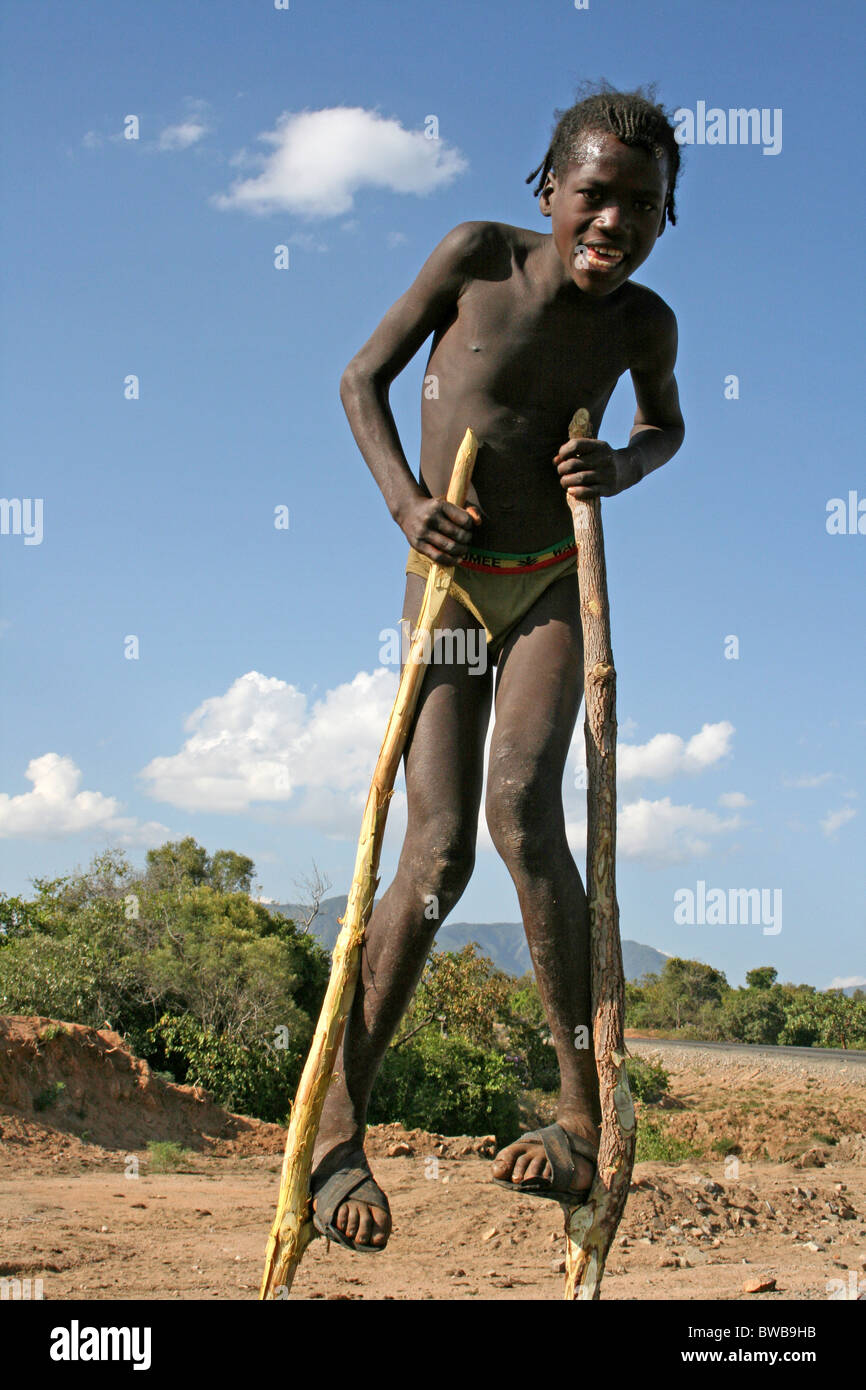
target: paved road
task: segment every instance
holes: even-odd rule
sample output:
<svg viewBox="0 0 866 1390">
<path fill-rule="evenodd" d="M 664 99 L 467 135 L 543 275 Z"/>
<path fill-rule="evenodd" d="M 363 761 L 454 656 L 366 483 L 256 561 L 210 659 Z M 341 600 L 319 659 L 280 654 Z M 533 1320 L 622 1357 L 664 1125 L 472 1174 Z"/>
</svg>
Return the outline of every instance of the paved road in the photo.
<svg viewBox="0 0 866 1390">
<path fill-rule="evenodd" d="M 792 1046 L 739 1044 L 728 1042 L 710 1042 L 676 1039 L 630 1036 L 626 1038 L 626 1045 L 637 1044 L 686 1050 L 715 1051 L 726 1053 L 745 1054 L 749 1057 L 791 1058 L 795 1060 L 843 1062 L 851 1065 L 866 1066 L 866 1051 Z"/>
</svg>

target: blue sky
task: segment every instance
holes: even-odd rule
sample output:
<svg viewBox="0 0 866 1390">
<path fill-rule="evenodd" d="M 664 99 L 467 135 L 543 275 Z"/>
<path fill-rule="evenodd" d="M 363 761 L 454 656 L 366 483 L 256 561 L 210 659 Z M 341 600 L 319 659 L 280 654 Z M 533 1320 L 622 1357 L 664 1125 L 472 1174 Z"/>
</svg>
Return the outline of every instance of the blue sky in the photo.
<svg viewBox="0 0 866 1390">
<path fill-rule="evenodd" d="M 855 172 L 862 124 L 862 12 L 852 4 L 599 0 L 484 3 L 233 3 L 54 6 L 31 1 L 3 6 L 3 497 L 43 503 L 1 534 L 3 682 L 0 823 L 0 887 L 26 893 L 31 877 L 66 874 L 107 844 L 122 844 L 139 864 L 148 845 L 185 834 L 253 856 L 263 896 L 291 900 L 314 858 L 337 892 L 348 888 L 361 807 L 395 684 L 378 636 L 400 618 L 405 545 L 353 443 L 337 394 L 340 372 L 449 227 L 485 217 L 546 230 L 523 178 L 544 156 L 555 110 L 569 105 L 580 79 L 603 77 L 623 88 L 654 80 L 669 111 L 745 107 L 782 115 L 777 154 L 760 144 L 685 144 L 678 215 L 638 274 L 677 312 L 686 445 L 659 473 L 604 506 L 621 742 L 619 891 L 623 935 L 722 967 L 734 984 L 759 963 L 820 986 L 864 981 L 864 535 L 827 532 L 830 499 L 866 501 L 862 443 L 862 277 L 855 268 L 865 212 Z M 674 921 L 675 893 L 710 888 L 781 891 L 781 928 Z M 516 920 L 516 895 L 482 828 L 476 876 L 454 914 L 459 920 Z M 391 390 L 408 458 L 417 459 L 424 348 Z M 634 405 L 627 376 L 614 394 L 601 434 L 617 447 L 626 442 Z M 564 788 L 567 821 L 582 863 L 582 800 L 570 765 Z M 396 796 L 381 869 L 387 882 L 398 854 L 405 808 Z M 275 269 L 276 246 L 289 247 L 289 269 Z M 439 140 L 424 138 L 428 116 L 437 117 Z M 124 397 L 128 376 L 138 377 L 139 399 Z"/>
</svg>

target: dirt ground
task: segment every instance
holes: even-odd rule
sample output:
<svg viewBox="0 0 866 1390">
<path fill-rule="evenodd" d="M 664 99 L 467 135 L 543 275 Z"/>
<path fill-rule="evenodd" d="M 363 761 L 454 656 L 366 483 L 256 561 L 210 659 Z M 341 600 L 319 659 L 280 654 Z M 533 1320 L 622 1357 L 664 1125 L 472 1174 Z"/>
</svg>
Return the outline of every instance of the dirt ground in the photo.
<svg viewBox="0 0 866 1390">
<path fill-rule="evenodd" d="M 255 1299 L 277 1195 L 283 1130 L 230 1115 L 194 1089 L 167 1085 L 126 1052 L 116 1035 L 44 1020 L 0 1018 L 0 1278 L 41 1280 L 44 1299 Z M 815 1064 L 761 1065 L 743 1053 L 678 1054 L 660 1044 L 631 1049 L 660 1056 L 671 1073 L 671 1097 L 643 1113 L 702 1152 L 680 1163 L 645 1162 L 637 1165 L 628 1206 L 609 1261 L 603 1291 L 607 1299 L 821 1300 L 866 1294 L 866 1069 Z M 395 1229 L 386 1252 L 356 1255 L 318 1240 L 307 1253 L 291 1293 L 299 1299 L 549 1300 L 562 1297 L 564 1248 L 561 1212 L 556 1204 L 513 1196 L 489 1181 L 493 1138 L 445 1138 L 391 1125 L 370 1131 L 367 1148 L 377 1177 L 390 1196 Z M 181 1143 L 186 1151 L 178 1172 L 153 1172 L 146 1136 Z M 772 1286 L 763 1292 L 745 1292 L 750 1280 Z M 717 1152 L 736 1142 L 738 1156 Z"/>
</svg>

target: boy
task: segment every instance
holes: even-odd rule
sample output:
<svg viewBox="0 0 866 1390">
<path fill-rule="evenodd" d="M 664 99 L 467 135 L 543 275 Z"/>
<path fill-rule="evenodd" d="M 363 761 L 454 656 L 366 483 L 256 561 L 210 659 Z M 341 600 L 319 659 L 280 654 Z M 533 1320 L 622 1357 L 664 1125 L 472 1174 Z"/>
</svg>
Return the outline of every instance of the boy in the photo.
<svg viewBox="0 0 866 1390">
<path fill-rule="evenodd" d="M 589 1191 L 598 1151 L 600 1111 L 594 1054 L 573 1044 L 578 1025 L 591 1027 L 589 929 L 586 895 L 566 839 L 561 790 L 564 767 L 583 692 L 583 657 L 573 530 L 566 492 L 580 499 L 614 496 L 669 460 L 685 434 L 675 381 L 676 321 L 669 307 L 649 289 L 629 282 L 674 213 L 679 148 L 664 111 L 642 95 L 604 90 L 562 114 L 540 174 L 540 212 L 551 219 L 551 235 L 486 221 L 461 224 L 447 235 L 344 373 L 340 393 L 357 443 L 410 547 L 403 617 L 415 625 L 430 561 L 457 566 L 440 628 L 486 631 L 488 657 L 496 666 L 495 723 L 489 757 L 486 816 L 492 838 L 515 883 L 536 976 L 558 1057 L 562 1084 L 556 1124 L 516 1140 L 496 1157 L 493 1176 L 514 1191 L 557 1199 Z M 363 1150 L 367 1103 L 380 1062 L 417 985 L 437 927 L 457 902 L 472 873 L 481 791 L 485 737 L 494 698 L 492 670 L 434 663 L 428 666 L 405 758 L 408 824 L 396 878 L 371 915 L 359 985 L 317 1137 L 312 1183 L 314 1222 L 331 1240 L 369 1252 L 384 1247 L 392 1227 L 387 1198 L 372 1178 Z M 420 481 L 415 480 L 403 453 L 388 402 L 389 384 L 433 333 L 422 412 Z M 587 407 L 596 433 L 615 383 L 629 369 L 638 405 L 628 446 L 616 450 L 599 438 L 567 441 L 568 425 L 576 407 Z M 457 447 L 470 424 L 480 443 L 466 509 L 444 501 Z M 438 903 L 438 922 L 424 916 L 432 893 Z"/>
</svg>

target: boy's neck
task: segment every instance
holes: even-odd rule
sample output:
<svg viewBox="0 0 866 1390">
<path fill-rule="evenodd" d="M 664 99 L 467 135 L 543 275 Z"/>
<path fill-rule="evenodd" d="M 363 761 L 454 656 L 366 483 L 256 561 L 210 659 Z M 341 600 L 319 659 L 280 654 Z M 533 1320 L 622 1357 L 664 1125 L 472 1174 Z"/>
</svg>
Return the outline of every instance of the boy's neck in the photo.
<svg viewBox="0 0 866 1390">
<path fill-rule="evenodd" d="M 551 234 L 542 234 L 544 243 L 539 247 L 536 265 L 537 282 L 547 303 L 563 302 L 590 309 L 599 307 L 616 297 L 618 290 L 602 299 L 584 293 L 571 277 L 559 257 Z"/>
</svg>

